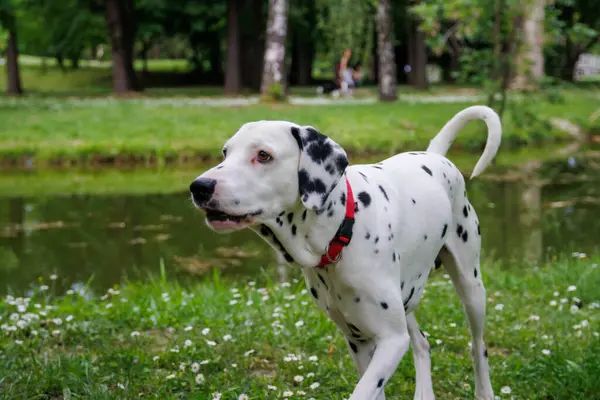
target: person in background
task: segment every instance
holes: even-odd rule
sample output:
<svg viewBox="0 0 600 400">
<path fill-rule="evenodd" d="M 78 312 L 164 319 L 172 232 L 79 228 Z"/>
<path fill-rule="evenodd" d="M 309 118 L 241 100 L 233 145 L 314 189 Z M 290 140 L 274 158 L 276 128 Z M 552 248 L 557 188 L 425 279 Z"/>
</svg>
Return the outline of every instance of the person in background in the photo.
<svg viewBox="0 0 600 400">
<path fill-rule="evenodd" d="M 357 62 L 350 66 L 349 63 L 352 52 L 350 49 L 346 49 L 339 63 L 336 64 L 335 73 L 335 80 L 323 86 L 317 87 L 317 94 L 330 93 L 335 97 L 339 97 L 340 93 L 351 95 L 354 88 L 362 81 L 363 73 L 361 62 Z"/>
</svg>

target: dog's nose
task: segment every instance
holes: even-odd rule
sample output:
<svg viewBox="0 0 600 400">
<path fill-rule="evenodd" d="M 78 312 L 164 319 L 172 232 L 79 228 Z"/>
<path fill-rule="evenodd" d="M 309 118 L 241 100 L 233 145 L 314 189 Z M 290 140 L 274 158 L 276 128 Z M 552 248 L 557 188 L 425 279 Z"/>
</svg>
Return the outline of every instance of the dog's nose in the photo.
<svg viewBox="0 0 600 400">
<path fill-rule="evenodd" d="M 197 178 L 191 183 L 190 187 L 190 191 L 197 202 L 202 203 L 208 201 L 212 196 L 214 192 L 217 181 L 213 179 L 207 178 Z"/>
</svg>

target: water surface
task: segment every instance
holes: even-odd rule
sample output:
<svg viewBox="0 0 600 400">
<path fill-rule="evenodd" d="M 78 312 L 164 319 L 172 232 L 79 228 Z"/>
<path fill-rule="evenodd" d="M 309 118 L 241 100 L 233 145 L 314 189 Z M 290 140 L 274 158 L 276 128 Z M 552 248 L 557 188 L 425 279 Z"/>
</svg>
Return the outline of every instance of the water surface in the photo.
<svg viewBox="0 0 600 400">
<path fill-rule="evenodd" d="M 270 248 L 250 230 L 220 236 L 205 227 L 202 214 L 191 206 L 186 186 L 201 168 L 195 171 L 175 171 L 176 181 L 167 193 L 161 193 L 161 186 L 149 183 L 148 172 L 128 172 L 118 177 L 125 185 L 115 192 L 109 186 L 116 178 L 110 177 L 106 190 L 74 190 L 60 194 L 51 190 L 53 181 L 42 173 L 27 177 L 27 184 L 36 189 L 13 196 L 8 189 L 0 193 L 0 293 L 12 292 L 23 293 L 42 276 L 46 282 L 52 273 L 59 278 L 51 283 L 62 290 L 75 282 L 86 282 L 92 277 L 90 284 L 94 289 L 103 290 L 126 279 L 146 279 L 157 272 L 162 259 L 170 278 L 200 277 L 217 268 L 230 275 L 253 276 L 262 268 L 276 276 L 274 258 Z M 483 239 L 482 258 L 499 260 L 505 268 L 521 268 L 573 251 L 588 253 L 596 251 L 600 234 L 600 190 L 597 163 L 594 159 L 570 158 L 556 162 L 531 164 L 525 176 L 521 170 L 516 179 L 511 179 L 509 174 L 495 175 L 493 167 L 486 175 L 491 177 L 467 181 L 469 198 L 479 216 Z M 3 179 L 18 179 L 6 176 L 0 179 L 1 188 Z M 135 184 L 143 181 L 144 187 Z"/>
</svg>

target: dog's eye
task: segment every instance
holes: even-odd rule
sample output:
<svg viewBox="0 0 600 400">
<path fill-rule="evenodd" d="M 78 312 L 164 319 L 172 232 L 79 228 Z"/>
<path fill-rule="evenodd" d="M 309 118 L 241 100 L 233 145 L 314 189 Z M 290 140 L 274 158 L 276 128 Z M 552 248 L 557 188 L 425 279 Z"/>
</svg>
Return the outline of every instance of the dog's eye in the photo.
<svg viewBox="0 0 600 400">
<path fill-rule="evenodd" d="M 258 156 L 257 157 L 258 161 L 262 163 L 266 163 L 272 161 L 272 156 L 266 152 L 261 150 L 261 151 L 258 152 Z"/>
</svg>

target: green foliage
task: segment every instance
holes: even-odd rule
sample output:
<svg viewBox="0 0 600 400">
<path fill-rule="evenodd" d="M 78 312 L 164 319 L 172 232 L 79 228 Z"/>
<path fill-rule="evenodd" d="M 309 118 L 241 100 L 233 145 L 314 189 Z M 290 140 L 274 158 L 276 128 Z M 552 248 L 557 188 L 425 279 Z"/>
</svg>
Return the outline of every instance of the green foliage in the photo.
<svg viewBox="0 0 600 400">
<path fill-rule="evenodd" d="M 105 293 L 96 293 L 87 285 L 76 285 L 66 294 L 55 285 L 64 277 L 42 277 L 31 285 L 31 293 L 24 297 L 21 293 L 0 299 L 0 370 L 4 371 L 0 387 L 7 398 L 32 397 L 41 393 L 51 397 L 96 398 L 131 398 L 140 396 L 165 399 L 194 398 L 209 399 L 217 390 L 226 399 L 236 399 L 244 392 L 252 399 L 281 398 L 284 391 L 304 391 L 307 397 L 338 400 L 348 397 L 358 379 L 342 335 L 314 304 L 298 272 L 291 271 L 290 281 L 283 284 L 272 281 L 272 272 L 265 271 L 251 280 L 232 279 L 216 274 L 182 285 L 164 278 L 173 275 L 172 266 L 166 265 L 163 274 L 144 284 L 132 282 L 112 287 Z M 500 396 L 501 387 L 508 386 L 519 399 L 557 398 L 564 399 L 592 399 L 600 392 L 599 325 L 598 317 L 600 274 L 599 259 L 562 259 L 539 267 L 517 264 L 508 270 L 491 261 L 483 264 L 482 273 L 489 297 L 486 325 L 486 338 L 493 387 Z M 432 380 L 437 398 L 472 398 L 474 394 L 472 361 L 468 354 L 468 324 L 455 291 L 448 278 L 436 271 L 431 278 L 416 315 L 431 346 L 433 374 L 445 378 Z M 395 398 L 410 398 L 415 390 L 413 360 L 408 352 L 384 389 Z"/>
<path fill-rule="evenodd" d="M 354 54 L 353 59 L 362 61 L 363 65 L 367 65 L 370 57 L 373 44 L 372 40 L 373 34 L 375 13 L 377 5 L 377 0 L 342 0 L 338 1 L 324 0 L 316 0 L 318 12 L 317 28 L 323 33 L 317 44 L 319 51 L 323 56 L 330 60 L 339 61 L 345 49 L 351 49 Z"/>
</svg>

